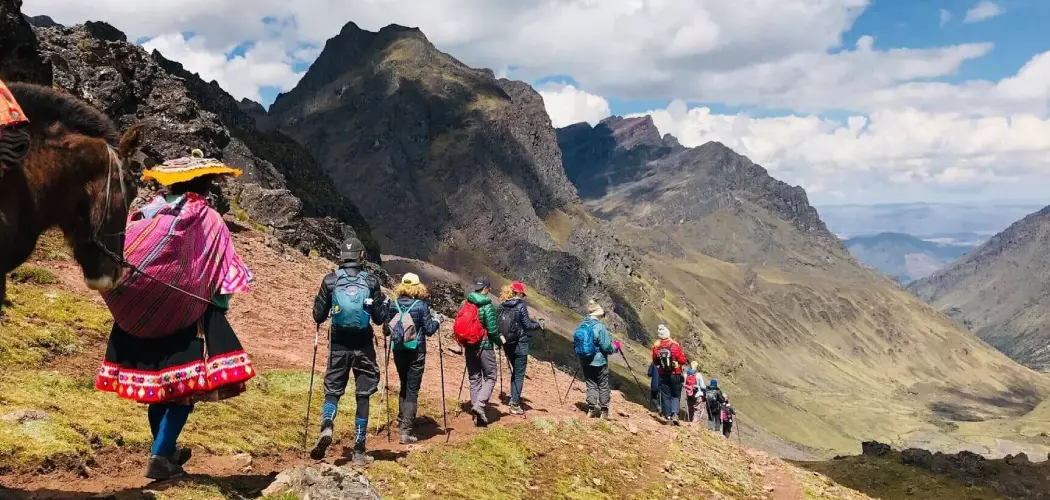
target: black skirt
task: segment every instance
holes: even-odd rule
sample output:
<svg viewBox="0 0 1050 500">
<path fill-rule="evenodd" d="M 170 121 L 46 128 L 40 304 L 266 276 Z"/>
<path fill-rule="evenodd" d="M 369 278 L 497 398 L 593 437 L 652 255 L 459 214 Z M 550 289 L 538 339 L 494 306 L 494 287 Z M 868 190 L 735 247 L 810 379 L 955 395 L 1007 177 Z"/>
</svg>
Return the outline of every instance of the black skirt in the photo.
<svg viewBox="0 0 1050 500">
<path fill-rule="evenodd" d="M 228 321 L 224 310 L 212 305 L 197 323 L 163 338 L 145 339 L 133 336 L 114 324 L 109 340 L 105 357 L 96 379 L 96 389 L 116 393 L 120 397 L 150 404 L 173 402 L 188 404 L 200 401 L 212 401 L 236 396 L 245 390 L 245 382 L 255 376 L 255 371 Z"/>
</svg>

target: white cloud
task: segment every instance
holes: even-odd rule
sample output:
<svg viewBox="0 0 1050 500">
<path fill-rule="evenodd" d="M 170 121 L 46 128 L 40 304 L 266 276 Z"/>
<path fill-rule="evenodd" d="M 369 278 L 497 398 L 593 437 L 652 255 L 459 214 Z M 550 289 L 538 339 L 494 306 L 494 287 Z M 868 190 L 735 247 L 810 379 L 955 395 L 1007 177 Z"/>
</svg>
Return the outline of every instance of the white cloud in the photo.
<svg viewBox="0 0 1050 500">
<path fill-rule="evenodd" d="M 860 42 L 854 50 L 842 50 L 842 37 L 872 0 L 518 0 L 303 0 L 292 2 L 284 0 L 156 0 L 144 3 L 138 0 L 27 0 L 25 10 L 31 14 L 49 14 L 65 24 L 101 17 L 127 32 L 134 39 L 168 33 L 193 32 L 204 41 L 195 49 L 217 55 L 246 40 L 275 39 L 292 55 L 305 44 L 319 48 L 349 20 L 371 31 L 391 23 L 419 27 L 439 47 L 471 65 L 496 69 L 514 67 L 509 76 L 530 81 L 549 75 L 568 74 L 592 93 L 629 99 L 678 98 L 810 110 L 841 108 L 864 110 L 866 93 L 891 85 L 953 74 L 962 62 L 987 54 L 990 44 L 969 44 L 921 49 L 878 49 Z M 273 84 L 280 85 L 288 75 L 275 75 Z"/>
<path fill-rule="evenodd" d="M 190 71 L 199 73 L 205 81 L 215 80 L 228 92 L 236 98 L 248 98 L 258 102 L 262 100 L 259 91 L 262 86 L 274 86 L 283 91 L 290 90 L 304 74 L 293 70 L 293 58 L 286 53 L 282 45 L 269 40 L 256 43 L 241 55 L 229 57 L 234 47 L 225 50 L 215 51 L 207 49 L 207 40 L 199 36 L 187 39 L 181 34 L 164 34 L 149 40 L 143 45 L 146 50 L 157 50 L 170 59 L 180 62 Z"/>
<path fill-rule="evenodd" d="M 540 88 L 539 92 L 543 99 L 548 113 L 554 127 L 558 128 L 581 122 L 587 122 L 594 126 L 602 119 L 610 116 L 610 106 L 606 99 L 577 89 L 571 85 L 552 84 Z"/>
<path fill-rule="evenodd" d="M 949 22 L 952 18 L 952 14 L 948 10 L 944 9 L 939 9 L 939 15 L 940 25 L 943 26 Z"/>
<path fill-rule="evenodd" d="M 973 23 L 983 21 L 1000 15 L 1004 11 L 996 4 L 989 0 L 983 0 L 967 11 L 964 20 L 965 23 Z"/>
</svg>

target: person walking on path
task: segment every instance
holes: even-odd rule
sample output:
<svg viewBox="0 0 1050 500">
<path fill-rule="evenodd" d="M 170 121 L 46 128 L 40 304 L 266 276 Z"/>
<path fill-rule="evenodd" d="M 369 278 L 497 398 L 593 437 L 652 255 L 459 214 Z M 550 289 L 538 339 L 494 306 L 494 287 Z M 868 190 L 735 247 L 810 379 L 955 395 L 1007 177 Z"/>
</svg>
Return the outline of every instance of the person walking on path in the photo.
<svg viewBox="0 0 1050 500">
<path fill-rule="evenodd" d="M 511 369 L 511 390 L 508 408 L 510 414 L 519 415 L 524 414 L 520 400 L 526 372 L 531 332 L 542 328 L 541 324 L 530 317 L 527 306 L 524 299 L 527 295 L 526 286 L 520 282 L 515 281 L 501 290 L 501 305 L 498 314 L 498 325 L 504 351 Z"/>
<path fill-rule="evenodd" d="M 722 428 L 721 413 L 722 406 L 727 400 L 719 387 L 717 379 L 711 379 L 709 384 L 705 389 L 705 403 L 708 414 L 708 429 L 717 432 L 721 432 Z"/>
<path fill-rule="evenodd" d="M 680 346 L 677 342 L 671 339 L 670 331 L 666 326 L 661 324 L 658 328 L 658 340 L 654 345 L 652 352 L 653 362 L 658 369 L 660 378 L 660 394 L 662 401 L 662 415 L 669 422 L 675 425 L 679 425 L 680 399 L 684 380 L 682 374 L 682 367 L 688 364 L 688 360 Z"/>
<path fill-rule="evenodd" d="M 607 327 L 600 321 L 605 315 L 603 308 L 595 302 L 591 301 L 587 308 L 588 317 L 583 320 L 574 333 L 574 349 L 580 361 L 586 384 L 586 398 L 589 418 L 609 419 L 609 405 L 611 397 L 610 378 L 607 356 L 620 351 L 620 341 L 613 341 Z"/>
<path fill-rule="evenodd" d="M 688 422 L 698 422 L 703 411 L 700 405 L 704 384 L 703 376 L 697 371 L 698 361 L 692 361 L 689 368 L 686 372 L 685 381 L 685 390 L 687 398 Z"/>
<path fill-rule="evenodd" d="M 232 294 L 250 292 L 253 276 L 233 246 L 228 229 L 220 214 L 209 205 L 207 196 L 217 183 L 242 173 L 194 150 L 190 157 L 170 161 L 143 173 L 143 178 L 157 181 L 166 189 L 148 205 L 129 214 L 124 256 L 137 268 L 102 296 L 115 319 L 95 385 L 96 389 L 149 405 L 147 414 L 153 441 L 145 476 L 158 481 L 186 475 L 182 467 L 191 456 L 189 448 L 176 448 L 178 439 L 196 403 L 231 398 L 245 391 L 245 382 L 255 376 L 254 368 L 226 317 Z M 169 279 L 151 279 L 142 273 Z"/>
<path fill-rule="evenodd" d="M 721 418 L 722 432 L 725 437 L 729 438 L 732 431 L 735 414 L 735 410 L 726 398 L 721 410 Z"/>
<path fill-rule="evenodd" d="M 654 416 L 662 413 L 662 406 L 660 394 L 660 377 L 659 370 L 655 364 L 651 363 L 649 366 L 647 373 L 650 378 L 651 385 L 650 388 L 650 410 Z"/>
<path fill-rule="evenodd" d="M 384 334 L 389 336 L 395 365 L 400 380 L 399 403 L 400 444 L 413 444 L 419 440 L 412 432 L 417 410 L 418 396 L 423 378 L 427 353 L 426 338 L 435 334 L 440 326 L 440 315 L 435 319 L 428 302 L 429 296 L 427 288 L 421 283 L 417 274 L 407 272 L 393 292 L 394 300 L 389 301 L 385 317 L 390 318 L 384 330 Z"/>
<path fill-rule="evenodd" d="M 454 335 L 459 343 L 463 345 L 466 367 L 470 379 L 471 415 L 475 425 L 484 428 L 489 422 L 486 409 L 497 380 L 498 371 L 496 354 L 493 348 L 502 346 L 497 323 L 497 314 L 489 296 L 491 284 L 487 277 L 480 277 L 474 280 L 472 292 L 468 294 L 457 316 L 454 328 Z"/>
<path fill-rule="evenodd" d="M 339 402 L 345 392 L 351 372 L 354 376 L 356 408 L 354 449 L 351 460 L 353 464 L 361 466 L 372 464 L 373 457 L 366 455 L 366 441 L 369 412 L 369 397 L 378 391 L 380 375 L 376 351 L 376 338 L 370 323 L 379 326 L 386 322 L 387 300 L 382 294 L 378 279 L 363 269 L 366 254 L 363 244 L 357 238 L 349 238 L 340 246 L 340 266 L 324 277 L 314 302 L 313 316 L 318 327 L 331 316 L 329 356 L 324 382 L 325 395 L 322 410 L 320 437 L 310 454 L 312 459 L 321 460 L 333 441 L 334 425 Z"/>
</svg>

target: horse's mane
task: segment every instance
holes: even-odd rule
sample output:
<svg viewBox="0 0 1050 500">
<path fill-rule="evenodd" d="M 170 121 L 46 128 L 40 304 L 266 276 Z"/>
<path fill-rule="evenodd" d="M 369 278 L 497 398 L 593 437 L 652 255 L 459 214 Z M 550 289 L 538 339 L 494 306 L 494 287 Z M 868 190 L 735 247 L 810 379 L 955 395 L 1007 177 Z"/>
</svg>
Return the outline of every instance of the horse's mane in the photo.
<svg viewBox="0 0 1050 500">
<path fill-rule="evenodd" d="M 118 140 L 118 132 L 116 126 L 107 116 L 87 103 L 54 88 L 24 83 L 11 83 L 8 87 L 30 121 L 30 129 L 44 130 L 56 123 L 60 123 L 71 131 L 86 136 L 103 138 L 112 144 Z"/>
</svg>

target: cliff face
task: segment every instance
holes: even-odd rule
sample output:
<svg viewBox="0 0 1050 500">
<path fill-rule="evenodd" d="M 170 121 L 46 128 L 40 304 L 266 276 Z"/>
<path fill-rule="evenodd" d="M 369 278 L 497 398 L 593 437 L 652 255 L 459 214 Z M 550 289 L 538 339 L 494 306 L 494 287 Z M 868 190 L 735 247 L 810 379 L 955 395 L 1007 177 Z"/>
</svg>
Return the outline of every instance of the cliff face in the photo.
<svg viewBox="0 0 1050 500">
<path fill-rule="evenodd" d="M 1050 305 L 1050 258 L 1046 251 L 1050 242 L 1050 206 L 1015 223 L 966 255 L 933 274 L 910 285 L 909 290 L 938 309 L 945 312 L 975 332 L 978 336 L 1014 359 L 1040 371 L 1050 371 L 1050 316 L 1045 313 Z"/>
<path fill-rule="evenodd" d="M 473 69 L 436 49 L 419 30 L 392 25 L 373 34 L 349 23 L 328 44 L 296 88 L 276 99 L 268 118 L 306 147 L 319 161 L 343 194 L 356 202 L 387 252 L 479 271 L 490 270 L 509 279 L 523 279 L 569 306 L 579 306 L 591 296 L 602 296 L 601 287 L 587 288 L 627 273 L 632 257 L 579 208 L 577 192 L 565 176 L 555 135 L 538 93 L 524 83 L 495 78 L 492 71 Z"/>
<path fill-rule="evenodd" d="M 22 0 L 0 0 L 0 79 L 10 82 L 19 81 L 41 84 L 48 84 L 51 80 L 51 69 L 40 56 L 37 50 L 37 45 L 29 20 L 22 16 L 21 11 Z"/>
<path fill-rule="evenodd" d="M 279 133 L 265 133 L 256 129 L 252 118 L 241 110 L 237 102 L 214 83 L 209 84 L 157 53 L 151 54 L 128 41 L 123 33 L 108 24 L 89 22 L 81 26 L 65 27 L 51 23 L 40 23 L 28 36 L 53 74 L 52 83 L 83 99 L 106 113 L 122 128 L 146 118 L 151 124 L 146 145 L 147 165 L 186 154 L 195 147 L 244 170 L 243 177 L 226 185 L 219 206 L 234 204 L 256 223 L 266 226 L 279 240 L 304 252 L 314 250 L 335 259 L 340 238 L 354 234 L 369 242 L 369 228 L 349 201 L 336 195 L 331 182 L 297 143 Z M 378 248 L 373 242 L 372 251 L 378 256 Z"/>
</svg>

